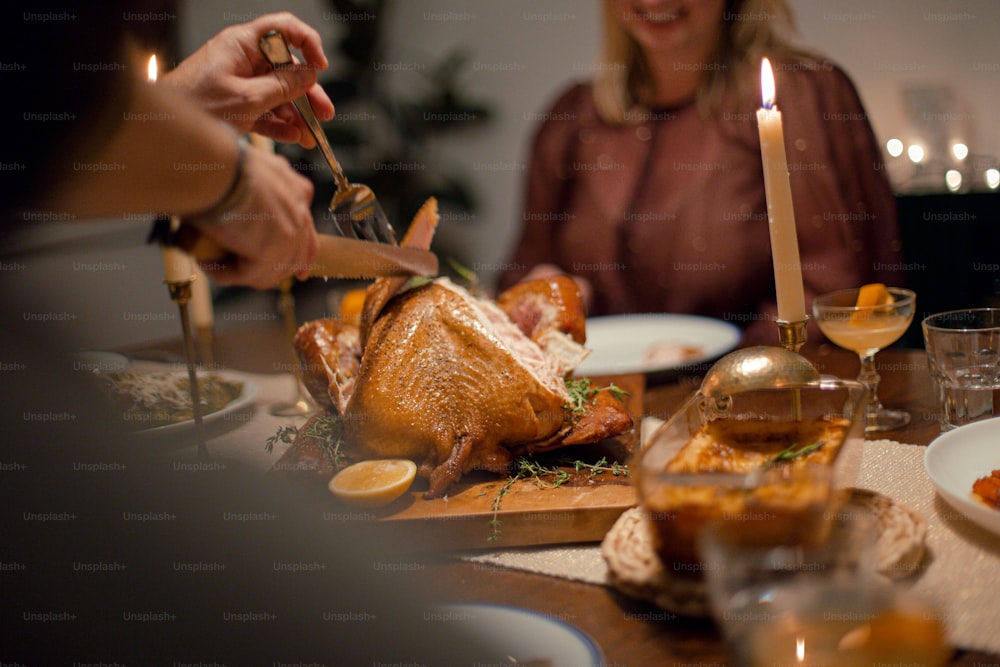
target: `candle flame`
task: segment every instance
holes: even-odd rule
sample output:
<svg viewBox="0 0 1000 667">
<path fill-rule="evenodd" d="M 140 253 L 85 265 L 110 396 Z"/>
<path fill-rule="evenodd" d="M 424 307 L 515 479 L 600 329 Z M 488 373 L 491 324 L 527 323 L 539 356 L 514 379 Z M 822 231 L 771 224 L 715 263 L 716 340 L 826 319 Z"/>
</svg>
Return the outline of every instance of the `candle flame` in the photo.
<svg viewBox="0 0 1000 667">
<path fill-rule="evenodd" d="M 772 68 L 769 59 L 765 57 L 762 61 L 761 70 L 761 79 L 762 101 L 763 106 L 769 109 L 774 106 L 776 94 L 776 87 Z"/>
<path fill-rule="evenodd" d="M 805 639 L 802 637 L 797 637 L 796 640 L 796 659 L 798 663 L 803 663 L 805 659 Z"/>
<path fill-rule="evenodd" d="M 149 59 L 147 69 L 147 77 L 150 82 L 156 82 L 158 75 L 158 68 L 156 54 L 152 54 Z"/>
</svg>

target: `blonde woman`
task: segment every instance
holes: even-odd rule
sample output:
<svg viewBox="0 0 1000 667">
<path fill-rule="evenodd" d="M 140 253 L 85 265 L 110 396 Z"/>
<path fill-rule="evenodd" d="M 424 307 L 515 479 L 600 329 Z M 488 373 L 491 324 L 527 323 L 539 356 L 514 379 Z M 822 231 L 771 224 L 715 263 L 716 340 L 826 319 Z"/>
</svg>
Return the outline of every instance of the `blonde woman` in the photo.
<svg viewBox="0 0 1000 667">
<path fill-rule="evenodd" d="M 576 276 L 590 301 L 591 314 L 662 312 L 702 314 L 745 326 L 745 342 L 776 343 L 774 289 L 760 151 L 755 112 L 760 106 L 760 62 L 765 55 L 773 61 L 783 119 L 807 301 L 820 292 L 877 281 L 901 284 L 901 257 L 894 200 L 866 112 L 851 81 L 834 63 L 791 46 L 792 16 L 785 0 L 603 0 L 604 44 L 592 81 L 575 84 L 560 95 L 536 133 L 528 173 L 521 236 L 501 288 L 525 277 L 561 272 Z"/>
</svg>

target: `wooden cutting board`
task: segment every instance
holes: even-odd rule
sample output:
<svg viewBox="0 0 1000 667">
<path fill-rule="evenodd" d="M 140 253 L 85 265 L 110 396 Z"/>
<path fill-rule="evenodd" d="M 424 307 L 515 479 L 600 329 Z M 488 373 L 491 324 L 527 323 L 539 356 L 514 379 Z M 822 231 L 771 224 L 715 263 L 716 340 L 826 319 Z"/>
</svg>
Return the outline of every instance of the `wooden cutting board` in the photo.
<svg viewBox="0 0 1000 667">
<path fill-rule="evenodd" d="M 364 510 L 364 515 L 372 520 L 372 529 L 389 531 L 394 542 L 407 544 L 416 549 L 474 549 L 590 542 L 600 542 L 619 516 L 638 501 L 631 477 L 606 472 L 591 474 L 586 471 L 576 472 L 571 464 L 577 460 L 593 463 L 638 441 L 645 384 L 643 375 L 592 377 L 594 385 L 603 386 L 612 383 L 629 393 L 625 400 L 634 422 L 633 432 L 616 440 L 591 447 L 579 446 L 556 451 L 539 461 L 550 468 L 563 459 L 562 468 L 572 474 L 572 480 L 554 488 L 547 484 L 554 478 L 545 475 L 539 479 L 520 479 L 512 483 L 505 477 L 484 473 L 466 476 L 452 488 L 447 497 L 428 500 L 421 495 L 427 484 L 420 479 L 405 496 L 380 510 Z M 353 517 L 357 512 L 347 512 L 344 516 Z M 501 492 L 498 510 L 494 507 Z"/>
</svg>

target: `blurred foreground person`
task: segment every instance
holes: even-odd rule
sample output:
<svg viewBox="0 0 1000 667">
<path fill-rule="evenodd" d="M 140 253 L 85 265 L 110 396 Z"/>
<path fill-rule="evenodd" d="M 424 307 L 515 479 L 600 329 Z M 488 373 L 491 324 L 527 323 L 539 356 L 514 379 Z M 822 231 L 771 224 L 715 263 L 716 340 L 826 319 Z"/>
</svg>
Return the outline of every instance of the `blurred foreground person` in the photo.
<svg viewBox="0 0 1000 667">
<path fill-rule="evenodd" d="M 235 460 L 192 459 L 193 438 L 188 430 L 152 440 L 124 432 L 124 422 L 95 385 L 90 370 L 76 359 L 73 316 L 41 311 L 44 296 L 24 287 L 9 224 L 0 229 L 0 432 L 0 583 L 2 587 L 0 663 L 30 665 L 100 665 L 447 664 L 455 626 L 425 620 L 430 582 L 419 582 L 419 561 L 387 537 L 377 539 L 363 532 L 372 515 L 332 506 L 329 496 L 273 481 Z M 284 105 L 293 96 L 309 90 L 322 116 L 334 113 L 328 99 L 315 86 L 313 67 L 326 66 L 316 33 L 289 15 L 268 16 L 221 33 L 162 83 L 149 86 L 138 73 L 146 64 L 129 37 L 132 4 L 111 2 L 65 12 L 31 9 L 23 2 L 8 17 L 9 34 L 0 62 L 26 66 L 8 71 L 4 158 L 22 166 L 10 172 L 3 208 L 5 221 L 71 220 L 133 212 L 165 211 L 185 216 L 237 257 L 231 265 L 208 268 L 216 279 L 265 287 L 309 260 L 316 244 L 309 209 L 312 187 L 280 158 L 238 144 L 237 134 L 252 129 L 282 140 L 308 141 Z M 249 45 L 268 29 L 281 28 L 309 62 L 300 69 L 276 74 L 261 69 Z M 229 206 L 223 206 L 235 184 L 243 184 Z"/>
</svg>

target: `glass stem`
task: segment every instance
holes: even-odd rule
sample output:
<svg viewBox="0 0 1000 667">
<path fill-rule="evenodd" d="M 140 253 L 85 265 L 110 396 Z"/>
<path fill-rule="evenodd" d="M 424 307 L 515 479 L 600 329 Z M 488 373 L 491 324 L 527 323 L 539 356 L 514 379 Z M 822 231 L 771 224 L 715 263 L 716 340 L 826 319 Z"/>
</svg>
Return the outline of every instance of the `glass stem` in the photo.
<svg viewBox="0 0 1000 667">
<path fill-rule="evenodd" d="M 874 361 L 874 353 L 859 355 L 861 366 L 858 381 L 865 385 L 869 391 L 868 403 L 866 412 L 868 425 L 871 426 L 877 423 L 878 414 L 882 407 L 877 395 L 877 390 L 880 378 L 875 368 Z"/>
</svg>

